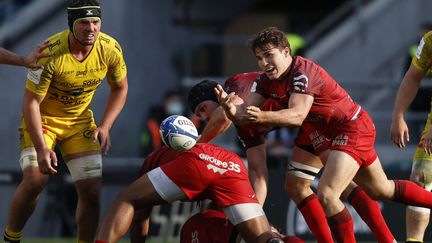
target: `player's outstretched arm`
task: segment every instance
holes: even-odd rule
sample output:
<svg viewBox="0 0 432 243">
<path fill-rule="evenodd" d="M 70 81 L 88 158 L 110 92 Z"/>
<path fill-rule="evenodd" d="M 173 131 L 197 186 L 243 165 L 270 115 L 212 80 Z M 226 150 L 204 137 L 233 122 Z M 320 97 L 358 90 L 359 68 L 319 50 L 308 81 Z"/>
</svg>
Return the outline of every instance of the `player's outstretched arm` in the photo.
<svg viewBox="0 0 432 243">
<path fill-rule="evenodd" d="M 248 120 L 246 116 L 244 115 L 248 115 L 245 112 L 246 105 L 242 102 L 238 102 L 239 98 L 241 100 L 234 92 L 227 94 L 224 90 L 221 85 L 217 85 L 215 88 L 215 92 L 219 103 L 223 108 L 228 118 L 233 122 L 238 125 L 244 125 L 250 122 Z"/>
<path fill-rule="evenodd" d="M 262 111 L 259 107 L 253 106 L 248 106 L 246 109 L 246 113 L 245 117 L 250 121 L 256 123 L 269 125 L 277 127 L 296 127 L 301 126 L 304 120 L 307 116 L 312 106 L 314 99 L 311 95 L 293 93 L 289 100 L 288 108 L 274 111 Z"/>
<path fill-rule="evenodd" d="M 3 48 L 0 48 L 0 63 L 3 64 L 7 64 L 27 67 L 28 68 L 41 68 L 42 66 L 41 64 L 37 63 L 38 59 L 49 56 L 49 54 L 42 52 L 50 45 L 49 41 L 44 41 L 36 46 L 34 50 L 29 54 L 25 56 L 21 56 L 14 53 Z"/>
<path fill-rule="evenodd" d="M 35 69 L 43 68 L 41 67 L 43 66 L 39 63 L 38 62 L 39 59 L 44 58 L 49 56 L 50 55 L 46 52 L 43 51 L 50 45 L 50 43 L 47 39 L 43 42 L 38 44 L 31 53 L 23 57 L 23 61 L 22 65 L 28 68 Z"/>
</svg>

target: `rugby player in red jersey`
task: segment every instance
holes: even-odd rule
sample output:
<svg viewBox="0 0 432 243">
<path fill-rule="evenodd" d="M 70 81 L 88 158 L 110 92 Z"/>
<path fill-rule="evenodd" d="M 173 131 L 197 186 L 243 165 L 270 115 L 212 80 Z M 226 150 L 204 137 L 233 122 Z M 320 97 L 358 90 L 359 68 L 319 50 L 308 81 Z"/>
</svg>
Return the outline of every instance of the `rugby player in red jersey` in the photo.
<svg viewBox="0 0 432 243">
<path fill-rule="evenodd" d="M 139 178 L 120 193 L 116 200 L 106 214 L 97 235 L 97 242 L 115 242 L 126 233 L 130 226 L 135 212 L 155 205 L 178 200 L 196 200 L 211 199 L 223 210 L 229 219 L 247 242 L 276 242 L 283 242 L 280 236 L 272 232 L 270 226 L 250 184 L 246 169 L 240 157 L 233 153 L 216 145 L 199 143 L 187 151 L 174 151 L 164 146 L 153 153 L 153 162 L 160 165 Z"/>
<path fill-rule="evenodd" d="M 276 126 L 301 127 L 295 143 L 300 144 L 307 139 L 313 146 L 315 151 L 321 156 L 328 151 L 324 157 L 325 165 L 318 187 L 318 198 L 323 207 L 333 236 L 337 242 L 355 242 L 352 217 L 340 199 L 341 194 L 353 179 L 374 199 L 385 199 L 407 204 L 432 208 L 432 193 L 425 190 L 414 183 L 404 180 L 388 180 L 382 168 L 374 147 L 376 133 L 372 120 L 364 109 L 352 100 L 346 91 L 323 69 L 318 65 L 307 59 L 299 56 L 291 56 L 289 44 L 283 32 L 274 27 L 270 27 L 263 30 L 250 41 L 250 46 L 257 59 L 259 68 L 264 72 L 257 83 L 256 92 L 250 94 L 243 105 L 235 105 L 232 101 L 234 94 L 227 94 L 220 85 L 216 88 L 218 98 L 229 118 L 237 124 L 257 123 Z M 266 98 L 275 98 L 284 109 L 277 111 L 263 111 L 259 108 Z M 286 187 L 292 186 L 309 188 L 309 181 L 295 181 L 300 179 L 288 174 L 286 180 Z"/>
<path fill-rule="evenodd" d="M 248 124 L 244 126 L 236 126 L 239 138 L 242 142 L 247 155 L 249 177 L 258 199 L 263 206 L 267 194 L 268 180 L 268 173 L 266 165 L 266 155 L 264 135 L 271 127 L 259 124 Z M 225 131 L 231 123 L 220 106 L 214 92 L 217 82 L 208 80 L 204 80 L 191 88 L 188 98 L 190 108 L 197 116 L 207 121 L 208 123 L 201 134 L 200 141 L 207 142 Z M 362 189 L 352 182 L 344 192 L 343 195 L 356 210 L 372 231 L 378 242 L 383 243 L 393 242 L 394 238 L 383 217 L 378 202 L 371 199 Z M 302 183 L 299 188 L 290 184 L 285 188 L 292 200 L 297 204 L 314 236 L 320 242 L 329 242 L 333 240 L 327 224 L 321 223 L 326 221 L 325 215 L 317 199 L 310 188 L 305 189 Z M 298 178 L 310 184 L 322 167 L 322 163 L 309 140 L 298 141 L 291 158 L 287 173 Z M 253 92 L 256 86 L 256 82 L 262 74 L 258 72 L 252 72 L 235 75 L 226 80 L 224 88 L 228 92 L 235 92 L 237 96 L 235 102 L 241 105 L 249 93 Z M 261 110 L 280 110 L 284 108 L 273 98 L 267 98 L 261 107 Z M 319 167 L 304 165 L 307 163 L 319 164 Z M 324 157 L 329 153 L 322 153 Z"/>
<path fill-rule="evenodd" d="M 221 211 L 212 209 L 208 209 L 194 215 L 185 222 L 181 230 L 180 237 L 180 243 L 200 242 L 213 243 L 239 243 L 242 239 L 235 227 L 230 223 L 225 214 Z M 280 235 L 285 243 L 304 243 L 303 239 L 293 236 L 285 236 L 280 234 L 278 230 L 272 227 L 272 231 Z"/>
</svg>

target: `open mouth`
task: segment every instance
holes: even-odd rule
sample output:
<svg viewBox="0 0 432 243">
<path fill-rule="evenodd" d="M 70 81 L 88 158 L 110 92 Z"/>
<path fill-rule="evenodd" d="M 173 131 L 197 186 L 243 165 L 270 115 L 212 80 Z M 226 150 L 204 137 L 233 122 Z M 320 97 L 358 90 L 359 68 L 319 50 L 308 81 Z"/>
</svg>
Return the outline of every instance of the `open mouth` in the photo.
<svg viewBox="0 0 432 243">
<path fill-rule="evenodd" d="M 86 39 L 94 39 L 95 38 L 95 34 L 91 33 L 92 34 L 88 33 L 90 34 L 86 34 Z"/>
<path fill-rule="evenodd" d="M 265 69 L 266 74 L 267 73 L 271 72 L 275 70 L 275 67 L 271 66 Z"/>
</svg>

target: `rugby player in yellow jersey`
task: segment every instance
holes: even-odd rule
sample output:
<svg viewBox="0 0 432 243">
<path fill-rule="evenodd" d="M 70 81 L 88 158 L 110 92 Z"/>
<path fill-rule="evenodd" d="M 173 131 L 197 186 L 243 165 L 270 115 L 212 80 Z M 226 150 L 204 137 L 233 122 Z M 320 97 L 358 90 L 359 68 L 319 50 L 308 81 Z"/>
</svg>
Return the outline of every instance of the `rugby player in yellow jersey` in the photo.
<svg viewBox="0 0 432 243">
<path fill-rule="evenodd" d="M 71 0 L 67 9 L 69 28 L 48 38 L 51 44 L 48 49 L 50 57 L 40 60 L 44 70 L 30 71 L 27 78 L 23 104 L 23 118 L 20 129 L 20 163 L 23 173 L 23 178 L 14 195 L 11 203 L 4 238 L 6 242 L 20 242 L 25 224 L 33 212 L 40 194 L 47 182 L 49 175 L 56 173 L 57 158 L 53 151 L 54 145 L 58 145 L 72 177 L 78 194 L 78 203 L 76 213 L 78 242 L 93 242 L 99 219 L 99 196 L 101 188 L 102 154 L 106 154 L 110 148 L 110 130 L 123 107 L 126 99 L 128 87 L 126 66 L 120 46 L 115 39 L 101 32 L 101 12 L 98 0 Z M 110 92 L 104 114 L 97 125 L 94 120 L 92 112 L 89 107 L 96 89 L 100 86 L 106 76 L 110 88 Z"/>
<path fill-rule="evenodd" d="M 392 121 L 390 134 L 392 140 L 399 148 L 405 148 L 405 141 L 409 141 L 409 130 L 403 114 L 408 108 L 414 99 L 419 89 L 421 82 L 427 73 L 432 71 L 432 31 L 425 34 L 422 38 L 418 47 L 416 54 L 413 58 L 411 64 L 404 77 L 401 83 L 397 94 L 392 117 Z M 432 188 L 432 132 L 431 128 L 432 114 L 432 109 L 429 113 L 423 132 L 413 159 L 412 169 L 410 179 L 426 189 L 430 191 Z M 429 222 L 430 213 L 430 209 L 418 207 L 408 206 L 406 212 L 407 238 L 406 242 L 423 242 L 424 234 Z"/>
</svg>

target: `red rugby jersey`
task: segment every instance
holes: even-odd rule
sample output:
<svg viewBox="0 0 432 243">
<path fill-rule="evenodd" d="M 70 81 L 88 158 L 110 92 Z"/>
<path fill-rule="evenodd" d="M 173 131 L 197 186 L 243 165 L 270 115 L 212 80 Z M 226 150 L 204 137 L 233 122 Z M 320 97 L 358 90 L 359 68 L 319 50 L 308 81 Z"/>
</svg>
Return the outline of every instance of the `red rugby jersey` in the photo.
<svg viewBox="0 0 432 243">
<path fill-rule="evenodd" d="M 359 112 L 360 106 L 350 98 L 349 94 L 322 68 L 310 60 L 299 56 L 294 56 L 291 68 L 282 80 L 270 80 L 264 73 L 257 81 L 257 85 L 256 92 L 267 98 L 273 98 L 278 101 L 281 106 L 288 108 L 288 102 L 291 94 L 296 93 L 305 94 L 313 96 L 314 100 L 306 121 L 322 121 L 326 124 L 338 124 L 346 122 L 352 119 Z"/>
<path fill-rule="evenodd" d="M 183 243 L 201 242 L 214 243 L 234 243 L 237 235 L 238 234 L 234 227 L 228 220 L 224 213 L 220 211 L 214 210 L 207 210 L 196 214 L 186 221 L 181 230 L 180 242 Z"/>
<path fill-rule="evenodd" d="M 251 72 L 247 73 L 236 74 L 225 81 L 224 89 L 228 93 L 235 92 L 241 99 L 245 100 L 250 93 L 255 91 L 256 85 L 257 84 L 256 79 L 261 77 L 261 72 Z M 264 136 L 271 128 L 265 125 L 253 124 L 247 124 L 249 125 L 236 126 L 237 132 L 240 139 L 245 149 L 259 145 L 264 144 L 265 140 Z"/>
</svg>

